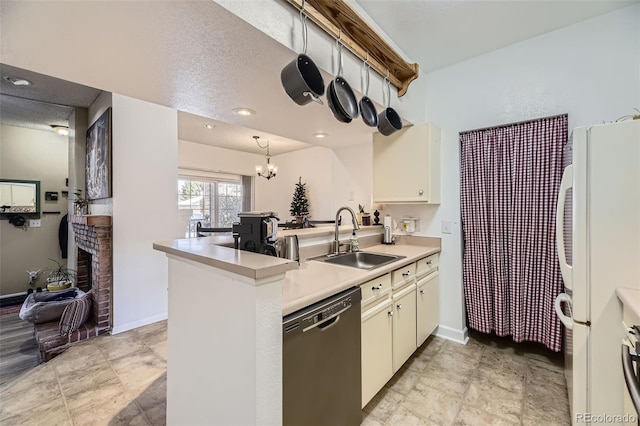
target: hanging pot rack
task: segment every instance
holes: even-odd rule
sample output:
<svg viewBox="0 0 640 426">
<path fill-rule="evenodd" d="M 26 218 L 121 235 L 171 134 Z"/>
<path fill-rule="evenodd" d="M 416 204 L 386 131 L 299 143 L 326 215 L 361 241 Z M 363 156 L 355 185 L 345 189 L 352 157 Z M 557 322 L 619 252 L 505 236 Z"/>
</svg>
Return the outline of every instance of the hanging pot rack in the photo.
<svg viewBox="0 0 640 426">
<path fill-rule="evenodd" d="M 398 97 L 402 96 L 407 92 L 409 84 L 418 77 L 419 64 L 415 63 L 409 63 L 402 58 L 345 0 L 284 0 L 309 18 L 321 29 L 337 40 L 357 57 L 363 61 L 367 61 L 374 70 L 384 78 L 388 76 L 389 81 L 398 89 Z"/>
</svg>

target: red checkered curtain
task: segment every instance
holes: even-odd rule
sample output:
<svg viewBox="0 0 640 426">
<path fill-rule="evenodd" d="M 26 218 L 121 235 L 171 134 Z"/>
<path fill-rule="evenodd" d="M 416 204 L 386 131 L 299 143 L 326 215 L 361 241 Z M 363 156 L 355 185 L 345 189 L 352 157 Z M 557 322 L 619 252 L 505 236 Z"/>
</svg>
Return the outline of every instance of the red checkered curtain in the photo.
<svg viewBox="0 0 640 426">
<path fill-rule="evenodd" d="M 562 342 L 561 324 L 554 312 L 554 299 L 563 289 L 555 241 L 555 215 L 557 198 L 563 169 L 563 148 L 567 140 L 567 116 L 563 115 L 500 127 L 461 133 L 461 210 L 464 241 L 463 268 L 463 280 L 469 328 L 485 333 L 494 333 L 500 336 L 511 336 L 515 342 L 530 341 L 542 343 L 554 351 L 560 351 Z"/>
</svg>

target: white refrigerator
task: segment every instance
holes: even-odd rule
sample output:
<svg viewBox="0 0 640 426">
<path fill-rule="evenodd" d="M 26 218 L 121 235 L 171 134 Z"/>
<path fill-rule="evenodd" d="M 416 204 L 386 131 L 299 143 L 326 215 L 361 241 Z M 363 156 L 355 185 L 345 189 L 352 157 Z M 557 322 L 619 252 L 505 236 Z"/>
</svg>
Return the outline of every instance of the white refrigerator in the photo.
<svg viewBox="0 0 640 426">
<path fill-rule="evenodd" d="M 565 291 L 556 298 L 555 309 L 565 327 L 565 370 L 573 424 L 603 423 L 605 417 L 610 424 L 624 424 L 615 416 L 624 415 L 624 384 L 620 360 L 622 309 L 615 292 L 617 287 L 640 288 L 640 120 L 636 120 L 575 129 L 573 133 L 573 147 L 572 164 L 566 167 L 562 179 L 557 212 L 557 245 Z M 566 220 L 565 201 L 569 188 L 572 196 L 570 220 Z M 568 230 L 570 248 L 565 242 L 565 226 L 571 226 Z M 571 252 L 572 263 L 567 262 L 567 252 Z"/>
</svg>

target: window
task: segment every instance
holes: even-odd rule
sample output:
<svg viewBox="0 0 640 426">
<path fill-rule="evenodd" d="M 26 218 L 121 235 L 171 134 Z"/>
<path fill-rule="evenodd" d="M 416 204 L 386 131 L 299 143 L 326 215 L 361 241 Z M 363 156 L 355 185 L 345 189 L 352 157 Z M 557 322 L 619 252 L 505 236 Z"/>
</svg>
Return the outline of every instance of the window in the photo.
<svg viewBox="0 0 640 426">
<path fill-rule="evenodd" d="M 207 176 L 192 176 L 181 174 L 178 180 L 178 206 L 181 217 L 185 223 L 185 237 L 196 237 L 196 225 L 199 220 L 203 227 L 231 228 L 233 222 L 238 221 L 238 213 L 250 209 L 251 177 L 231 175 L 226 175 L 215 173 L 206 173 Z"/>
</svg>

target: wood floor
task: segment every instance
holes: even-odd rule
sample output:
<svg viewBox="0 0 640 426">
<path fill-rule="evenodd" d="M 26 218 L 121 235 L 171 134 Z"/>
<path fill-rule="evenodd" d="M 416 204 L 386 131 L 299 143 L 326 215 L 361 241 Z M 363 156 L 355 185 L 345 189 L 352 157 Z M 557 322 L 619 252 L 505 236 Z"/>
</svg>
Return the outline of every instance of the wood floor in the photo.
<svg viewBox="0 0 640 426">
<path fill-rule="evenodd" d="M 8 382 L 41 363 L 36 341 L 33 334 L 33 324 L 22 320 L 18 317 L 18 313 L 13 313 L 0 316 L 0 386 Z"/>
</svg>

